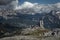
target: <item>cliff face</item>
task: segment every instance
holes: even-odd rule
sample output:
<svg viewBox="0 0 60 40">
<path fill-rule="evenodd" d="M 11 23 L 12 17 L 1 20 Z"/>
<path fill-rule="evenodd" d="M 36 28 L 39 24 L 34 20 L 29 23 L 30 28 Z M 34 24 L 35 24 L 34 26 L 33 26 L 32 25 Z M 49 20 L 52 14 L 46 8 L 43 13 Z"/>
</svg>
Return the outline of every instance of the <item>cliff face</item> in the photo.
<svg viewBox="0 0 60 40">
<path fill-rule="evenodd" d="M 58 14 L 55 13 L 54 15 L 52 10 L 49 14 L 45 14 L 43 21 L 44 19 L 44 26 L 47 28 L 60 28 L 60 24 L 59 26 L 60 23 L 60 20 Z"/>
</svg>

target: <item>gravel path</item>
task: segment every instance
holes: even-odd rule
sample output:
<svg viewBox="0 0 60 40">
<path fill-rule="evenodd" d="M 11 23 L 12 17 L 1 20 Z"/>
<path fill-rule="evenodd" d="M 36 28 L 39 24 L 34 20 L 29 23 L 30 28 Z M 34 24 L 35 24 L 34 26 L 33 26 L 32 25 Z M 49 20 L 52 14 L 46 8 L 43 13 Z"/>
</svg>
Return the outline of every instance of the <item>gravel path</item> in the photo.
<svg viewBox="0 0 60 40">
<path fill-rule="evenodd" d="M 30 36 L 16 36 L 12 37 L 8 37 L 2 38 L 0 40 L 59 40 L 60 38 L 59 37 L 55 37 L 54 35 L 54 37 L 50 37 L 42 38 L 38 38 Z"/>
</svg>

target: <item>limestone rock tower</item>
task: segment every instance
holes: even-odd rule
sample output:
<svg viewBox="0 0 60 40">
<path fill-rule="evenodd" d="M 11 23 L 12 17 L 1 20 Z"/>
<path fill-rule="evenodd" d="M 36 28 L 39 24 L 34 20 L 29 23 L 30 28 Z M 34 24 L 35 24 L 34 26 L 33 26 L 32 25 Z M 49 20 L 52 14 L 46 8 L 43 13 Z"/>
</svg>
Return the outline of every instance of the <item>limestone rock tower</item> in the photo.
<svg viewBox="0 0 60 40">
<path fill-rule="evenodd" d="M 44 26 L 43 20 L 40 20 L 40 27 L 41 29 L 45 29 Z"/>
</svg>

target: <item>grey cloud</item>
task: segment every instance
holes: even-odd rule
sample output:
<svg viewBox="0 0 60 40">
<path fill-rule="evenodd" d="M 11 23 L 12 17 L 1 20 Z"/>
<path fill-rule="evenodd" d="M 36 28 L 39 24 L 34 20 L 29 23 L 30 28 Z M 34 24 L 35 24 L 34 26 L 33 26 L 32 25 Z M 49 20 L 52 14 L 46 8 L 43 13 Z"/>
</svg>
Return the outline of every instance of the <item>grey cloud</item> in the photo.
<svg viewBox="0 0 60 40">
<path fill-rule="evenodd" d="M 6 9 L 4 8 L 10 9 L 14 9 L 17 4 L 18 6 L 18 0 L 0 0 L 0 9 L 3 9 L 1 8 Z"/>
<path fill-rule="evenodd" d="M 0 0 L 0 5 L 6 5 L 10 3 L 10 2 L 14 0 Z"/>
</svg>

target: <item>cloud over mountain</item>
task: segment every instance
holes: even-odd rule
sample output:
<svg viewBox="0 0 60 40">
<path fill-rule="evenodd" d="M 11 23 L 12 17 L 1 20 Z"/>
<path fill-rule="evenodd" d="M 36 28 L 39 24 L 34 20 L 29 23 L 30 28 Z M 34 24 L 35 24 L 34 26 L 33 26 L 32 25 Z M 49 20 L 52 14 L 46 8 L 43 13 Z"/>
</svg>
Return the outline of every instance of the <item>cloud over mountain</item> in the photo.
<svg viewBox="0 0 60 40">
<path fill-rule="evenodd" d="M 52 10 L 60 10 L 60 3 L 50 4 L 41 4 L 28 2 L 24 2 L 24 3 L 16 7 L 16 10 L 24 10 L 24 12 L 28 11 L 29 9 L 29 12 L 33 11 L 33 13 L 48 13 Z"/>
<path fill-rule="evenodd" d="M 60 3 L 50 4 L 43 4 L 35 3 L 27 2 L 27 1 L 20 5 L 18 5 L 18 0 L 0 0 L 0 8 L 5 8 L 10 9 L 10 8 L 15 10 L 19 10 L 21 12 L 29 14 L 42 13 L 48 13 L 52 10 L 60 10 Z M 2 7 L 2 5 L 3 5 L 3 6 Z"/>
</svg>

